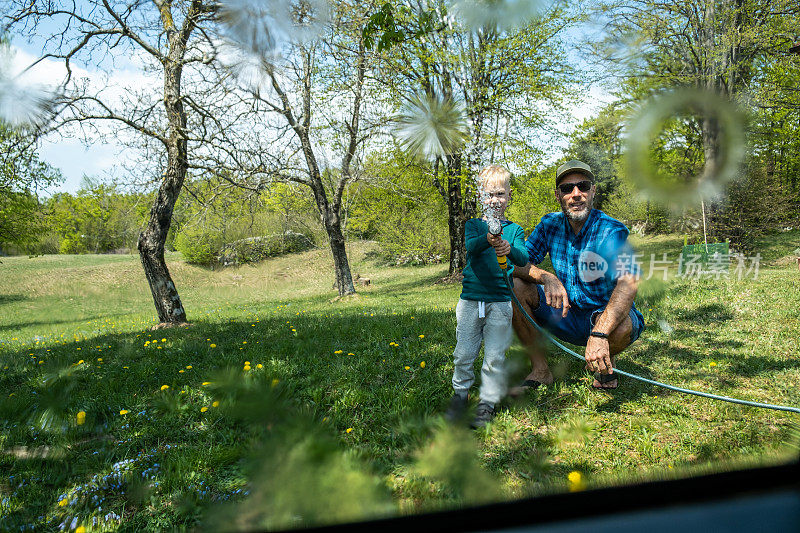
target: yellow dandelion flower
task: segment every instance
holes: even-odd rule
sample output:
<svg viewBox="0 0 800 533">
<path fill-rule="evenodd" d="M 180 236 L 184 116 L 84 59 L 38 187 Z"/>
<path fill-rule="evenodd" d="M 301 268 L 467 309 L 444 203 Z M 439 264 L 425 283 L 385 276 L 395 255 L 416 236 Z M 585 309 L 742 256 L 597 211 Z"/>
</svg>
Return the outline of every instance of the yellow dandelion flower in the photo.
<svg viewBox="0 0 800 533">
<path fill-rule="evenodd" d="M 86 415 L 85 411 L 79 411 L 76 416 L 76 421 L 78 425 L 82 425 L 85 423 Z"/>
<path fill-rule="evenodd" d="M 220 402 L 219 401 L 215 401 L 212 403 L 212 407 L 216 407 L 215 408 L 219 406 L 220 404 Z"/>
<path fill-rule="evenodd" d="M 350 427 L 346 429 L 346 433 L 350 433 L 354 430 L 352 429 L 354 428 Z"/>
<path fill-rule="evenodd" d="M 160 388 L 161 391 L 167 390 L 170 387 L 167 385 L 162 385 Z"/>
<path fill-rule="evenodd" d="M 216 344 L 212 343 L 211 345 L 210 343 L 210 348 L 216 348 Z"/>
<path fill-rule="evenodd" d="M 84 363 L 84 360 L 79 360 L 77 364 L 79 365 Z"/>
<path fill-rule="evenodd" d="M 425 368 L 426 364 L 425 360 L 420 362 L 420 367 L 423 368 Z"/>
<path fill-rule="evenodd" d="M 567 476 L 569 487 L 570 492 L 575 492 L 585 490 L 586 485 L 581 473 L 577 471 L 572 471 Z"/>
<path fill-rule="evenodd" d="M 257 370 L 258 369 L 262 369 L 263 367 L 263 365 L 259 363 L 259 364 L 256 365 Z"/>
<path fill-rule="evenodd" d="M 418 336 L 421 340 L 422 339 L 426 336 L 423 334 L 422 334 Z"/>
<path fill-rule="evenodd" d="M 186 371 L 182 369 L 178 371 L 180 372 L 178 373 L 183 373 Z"/>
<path fill-rule="evenodd" d="M 249 371 L 251 370 L 251 366 L 249 365 L 245 365 L 243 368 L 244 371 Z"/>
<path fill-rule="evenodd" d="M 209 382 L 205 381 L 207 382 L 202 382 L 201 386 L 202 385 L 203 386 L 207 386 L 211 384 L 211 382 Z"/>
<path fill-rule="evenodd" d="M 404 365 L 404 369 L 408 371 L 409 369 L 410 371 L 410 366 L 406 365 L 405 367 Z"/>
<path fill-rule="evenodd" d="M 124 369 L 129 369 L 129 367 L 127 366 L 123 366 Z"/>
<path fill-rule="evenodd" d="M 343 353 L 343 350 L 338 350 L 334 351 L 334 354 L 339 354 Z"/>
<path fill-rule="evenodd" d="M 276 378 L 274 378 L 271 383 L 271 386 L 274 387 L 280 382 L 280 380 Z"/>
<path fill-rule="evenodd" d="M 205 413 L 208 409 L 209 408 L 205 406 L 200 409 L 201 414 L 202 413 Z"/>
<path fill-rule="evenodd" d="M 86 533 L 86 527 L 84 526 L 79 526 L 75 529 L 75 533 Z"/>
<path fill-rule="evenodd" d="M 68 504 L 68 500 L 65 498 L 61 500 L 58 503 L 59 506 L 62 507 L 66 506 Z"/>
<path fill-rule="evenodd" d="M 103 358 L 97 358 L 98 363 L 99 362 L 103 362 Z"/>
<path fill-rule="evenodd" d="M 351 352 L 346 355 L 350 356 L 352 356 L 355 354 Z"/>
<path fill-rule="evenodd" d="M 118 413 L 121 415 L 125 415 L 129 413 L 129 410 L 123 409 Z"/>
<path fill-rule="evenodd" d="M 247 341 L 243 341 L 242 344 L 247 344 Z"/>
<path fill-rule="evenodd" d="M 712 360 L 709 364 L 710 367 L 713 367 L 717 366 L 717 363 L 713 361 Z"/>
<path fill-rule="evenodd" d="M 188 365 L 184 368 L 188 369 L 192 369 L 193 367 L 192 365 Z"/>
</svg>

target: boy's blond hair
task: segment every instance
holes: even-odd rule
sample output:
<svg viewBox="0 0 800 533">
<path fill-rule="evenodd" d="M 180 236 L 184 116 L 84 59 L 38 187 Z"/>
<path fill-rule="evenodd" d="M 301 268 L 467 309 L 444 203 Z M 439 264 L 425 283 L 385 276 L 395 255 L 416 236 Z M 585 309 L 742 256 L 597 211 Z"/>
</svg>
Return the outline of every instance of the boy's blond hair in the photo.
<svg viewBox="0 0 800 533">
<path fill-rule="evenodd" d="M 502 166 L 493 164 L 487 166 L 481 170 L 478 176 L 478 179 L 480 187 L 493 186 L 493 185 L 502 186 L 508 190 L 510 190 L 511 173 L 507 169 Z"/>
</svg>

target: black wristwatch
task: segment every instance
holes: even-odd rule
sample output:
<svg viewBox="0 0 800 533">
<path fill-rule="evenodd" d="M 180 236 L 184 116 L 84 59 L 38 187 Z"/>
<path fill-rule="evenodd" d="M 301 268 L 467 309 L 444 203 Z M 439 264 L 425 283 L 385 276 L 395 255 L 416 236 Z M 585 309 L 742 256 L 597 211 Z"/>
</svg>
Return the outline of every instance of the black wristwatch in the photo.
<svg viewBox="0 0 800 533">
<path fill-rule="evenodd" d="M 591 331 L 590 336 L 597 337 L 605 339 L 608 339 L 609 335 L 608 334 L 597 331 Z"/>
</svg>

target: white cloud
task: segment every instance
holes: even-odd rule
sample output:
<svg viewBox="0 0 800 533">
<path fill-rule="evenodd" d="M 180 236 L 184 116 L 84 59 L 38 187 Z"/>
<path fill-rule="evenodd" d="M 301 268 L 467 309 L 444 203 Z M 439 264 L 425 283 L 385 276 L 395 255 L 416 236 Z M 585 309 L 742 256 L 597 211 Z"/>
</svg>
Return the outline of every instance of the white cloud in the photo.
<svg viewBox="0 0 800 533">
<path fill-rule="evenodd" d="M 114 124 L 98 123 L 99 136 L 88 146 L 79 140 L 77 131 L 59 131 L 60 135 L 43 139 L 40 150 L 41 159 L 62 170 L 65 180 L 59 191 L 72 192 L 77 190 L 84 175 L 96 176 L 113 172 L 118 167 L 125 168 L 125 162 L 135 157 L 137 152 L 116 141 Z M 160 92 L 159 81 L 155 76 L 130 68 L 124 68 L 108 73 L 98 70 L 88 70 L 73 62 L 71 66 L 73 80 L 87 82 L 90 91 L 102 91 L 104 100 L 113 107 L 121 104 L 128 92 L 151 88 Z M 67 72 L 63 62 L 47 58 L 36 63 L 37 57 L 16 46 L 12 46 L 13 55 L 10 67 L 12 77 L 17 75 L 20 86 L 43 87 L 53 90 L 65 79 Z M 127 57 L 126 65 L 144 64 L 143 57 Z"/>
</svg>

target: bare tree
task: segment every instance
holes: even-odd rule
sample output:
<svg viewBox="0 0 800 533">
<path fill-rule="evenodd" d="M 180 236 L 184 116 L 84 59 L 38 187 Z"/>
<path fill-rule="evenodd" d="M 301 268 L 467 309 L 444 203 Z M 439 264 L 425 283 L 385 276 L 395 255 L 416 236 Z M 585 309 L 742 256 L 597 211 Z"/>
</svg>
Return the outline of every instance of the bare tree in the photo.
<svg viewBox="0 0 800 533">
<path fill-rule="evenodd" d="M 330 26 L 317 41 L 288 43 L 282 59 L 275 61 L 262 57 L 254 59 L 257 82 L 243 83 L 240 76 L 238 84 L 247 96 L 239 104 L 250 102 L 250 116 L 228 131 L 225 146 L 218 150 L 211 165 L 217 168 L 228 168 L 236 179 L 257 190 L 270 181 L 289 181 L 305 185 L 311 189 L 321 223 L 327 233 L 334 264 L 336 286 L 340 297 L 355 292 L 345 244 L 343 225 L 343 195 L 348 184 L 360 176 L 360 156 L 364 146 L 376 133 L 380 120 L 368 120 L 369 108 L 378 109 L 377 96 L 370 92 L 370 72 L 374 64 L 374 54 L 366 49 L 360 29 L 366 21 L 368 5 L 361 3 L 339 2 L 334 7 Z M 235 69 L 244 70 L 239 62 Z M 368 94 L 371 104 L 367 105 Z"/>
<path fill-rule="evenodd" d="M 43 58 L 63 60 L 67 74 L 62 84 L 64 97 L 57 103 L 56 118 L 49 131 L 62 132 L 71 124 L 77 124 L 88 139 L 104 133 L 99 124 L 111 124 L 119 131 L 134 132 L 134 138 L 146 144 L 156 144 L 162 165 L 159 185 L 147 224 L 137 239 L 139 254 L 152 294 L 160 323 L 165 326 L 186 323 L 186 314 L 164 258 L 165 244 L 175 204 L 180 193 L 189 168 L 189 133 L 187 125 L 187 107 L 196 111 L 197 105 L 183 89 L 182 81 L 189 67 L 209 62 L 210 41 L 205 29 L 212 22 L 215 4 L 212 0 L 124 0 L 46 1 L 10 0 L 11 5 L 5 18 L 10 30 L 19 33 L 36 31 L 43 22 L 60 24 L 64 32 L 47 37 Z M 73 76 L 74 62 L 97 66 L 113 74 L 114 63 L 122 54 L 141 55 L 161 79 L 162 93 L 160 98 L 145 89 L 128 91 L 123 97 L 110 97 L 100 88 L 92 87 Z"/>
</svg>

